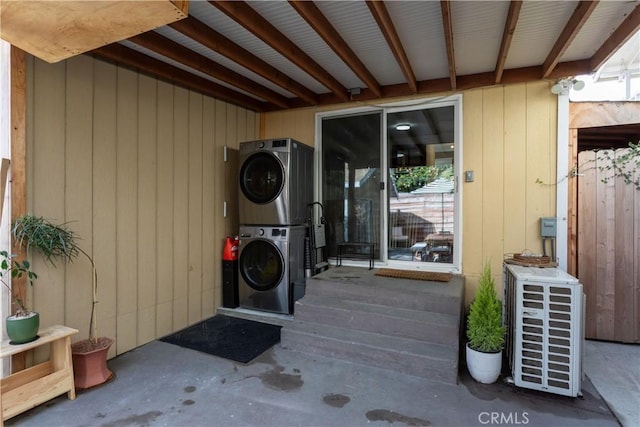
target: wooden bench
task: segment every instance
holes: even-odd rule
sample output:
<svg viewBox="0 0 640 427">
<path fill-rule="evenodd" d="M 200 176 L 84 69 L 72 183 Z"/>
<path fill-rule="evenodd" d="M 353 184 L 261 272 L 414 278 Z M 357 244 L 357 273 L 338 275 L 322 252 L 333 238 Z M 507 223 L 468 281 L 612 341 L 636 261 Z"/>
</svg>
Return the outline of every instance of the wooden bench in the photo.
<svg viewBox="0 0 640 427">
<path fill-rule="evenodd" d="M 40 347 L 46 344 L 50 344 L 50 360 L 14 373 L 0 380 L 0 399 L 2 411 L 1 426 L 8 419 L 62 394 L 66 392 L 69 399 L 74 400 L 76 396 L 75 392 L 71 348 L 71 336 L 79 332 L 75 329 L 56 325 L 39 331 L 39 338 L 29 343 L 14 345 L 9 344 L 8 339 L 2 341 L 0 347 L 0 357 L 7 357 Z"/>
</svg>

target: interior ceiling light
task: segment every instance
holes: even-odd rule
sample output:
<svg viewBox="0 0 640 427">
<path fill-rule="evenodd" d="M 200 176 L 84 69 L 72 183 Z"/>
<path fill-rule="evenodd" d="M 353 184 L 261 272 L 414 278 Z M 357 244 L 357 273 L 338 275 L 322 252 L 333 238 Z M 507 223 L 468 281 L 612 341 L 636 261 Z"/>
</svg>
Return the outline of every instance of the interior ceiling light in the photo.
<svg viewBox="0 0 640 427">
<path fill-rule="evenodd" d="M 569 78 L 559 79 L 552 87 L 550 91 L 554 94 L 559 95 L 567 95 L 571 89 L 578 91 L 582 90 L 585 86 L 585 82 L 580 80 Z"/>
<path fill-rule="evenodd" d="M 400 124 L 396 125 L 395 129 L 399 131 L 406 131 L 410 129 L 412 127 L 408 124 Z"/>
</svg>

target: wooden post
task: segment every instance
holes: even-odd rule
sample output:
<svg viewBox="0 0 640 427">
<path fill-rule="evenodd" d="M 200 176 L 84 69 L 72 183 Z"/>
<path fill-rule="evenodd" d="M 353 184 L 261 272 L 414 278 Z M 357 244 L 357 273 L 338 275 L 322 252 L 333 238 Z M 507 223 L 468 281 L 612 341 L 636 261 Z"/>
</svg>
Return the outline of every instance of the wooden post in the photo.
<svg viewBox="0 0 640 427">
<path fill-rule="evenodd" d="M 11 189 L 10 195 L 12 204 L 11 221 L 26 213 L 26 57 L 24 52 L 12 45 L 11 50 L 11 91 L 10 95 L 11 111 Z M 12 295 L 19 295 L 26 302 L 26 279 L 12 280 Z M 14 372 L 24 369 L 26 365 L 25 353 L 20 353 L 12 356 L 12 368 Z M 20 253 L 14 242 L 12 242 L 12 253 Z"/>
</svg>

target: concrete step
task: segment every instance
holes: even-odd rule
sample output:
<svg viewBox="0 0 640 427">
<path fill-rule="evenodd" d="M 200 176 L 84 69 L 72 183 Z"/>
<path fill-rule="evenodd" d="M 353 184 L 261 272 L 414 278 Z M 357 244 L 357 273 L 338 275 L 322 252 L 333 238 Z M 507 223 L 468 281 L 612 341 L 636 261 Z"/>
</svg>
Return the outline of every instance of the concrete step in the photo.
<svg viewBox="0 0 640 427">
<path fill-rule="evenodd" d="M 306 284 L 306 294 L 361 302 L 387 306 L 449 314 L 460 316 L 463 302 L 464 284 L 464 276 L 454 275 L 449 282 L 437 282 L 381 277 L 374 274 L 375 270 L 343 266 L 333 268 L 307 279 Z"/>
<path fill-rule="evenodd" d="M 443 345 L 458 346 L 459 337 L 460 317 L 453 314 L 435 313 L 422 310 L 418 310 L 364 303 L 357 301 L 307 294 L 294 305 L 295 319 L 310 323 L 317 323 L 370 332 L 420 340 Z"/>
<path fill-rule="evenodd" d="M 457 383 L 457 371 L 458 351 L 457 347 L 440 345 L 406 338 L 344 328 L 323 324 L 295 320 L 281 329 L 281 347 L 308 354 L 324 356 L 391 370 L 405 374 L 412 375 L 452 384 Z"/>
<path fill-rule="evenodd" d="M 449 383 L 456 383 L 458 370 L 459 342 L 464 292 L 464 277 L 455 275 L 446 283 L 374 276 L 375 270 L 343 266 L 325 271 L 306 280 L 306 294 L 295 305 L 294 320 L 284 326 L 281 332 L 281 345 L 292 350 L 374 366 Z"/>
</svg>

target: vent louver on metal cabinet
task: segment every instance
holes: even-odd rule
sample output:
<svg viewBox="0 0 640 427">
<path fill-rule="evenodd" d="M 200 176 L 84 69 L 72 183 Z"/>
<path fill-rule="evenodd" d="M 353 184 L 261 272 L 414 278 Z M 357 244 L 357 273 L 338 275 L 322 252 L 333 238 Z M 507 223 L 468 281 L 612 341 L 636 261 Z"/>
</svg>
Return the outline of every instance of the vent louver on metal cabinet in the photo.
<svg viewBox="0 0 640 427">
<path fill-rule="evenodd" d="M 575 397 L 580 395 L 582 371 L 582 353 L 584 334 L 584 297 L 581 285 L 577 279 L 555 268 L 526 267 L 504 264 L 504 288 L 503 309 L 504 321 L 507 328 L 506 349 L 513 380 L 516 386 Z"/>
</svg>

